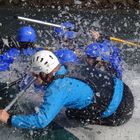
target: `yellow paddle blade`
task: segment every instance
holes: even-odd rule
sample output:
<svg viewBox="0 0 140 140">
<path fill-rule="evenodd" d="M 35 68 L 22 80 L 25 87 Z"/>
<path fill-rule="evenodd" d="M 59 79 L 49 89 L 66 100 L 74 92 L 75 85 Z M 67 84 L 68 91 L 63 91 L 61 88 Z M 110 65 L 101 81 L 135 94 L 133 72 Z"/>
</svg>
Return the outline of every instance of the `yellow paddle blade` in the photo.
<svg viewBox="0 0 140 140">
<path fill-rule="evenodd" d="M 115 41 L 120 43 L 124 43 L 132 46 L 140 47 L 140 45 L 139 44 L 135 44 L 135 43 L 123 40 L 118 38 L 112 37 L 110 37 L 110 40 Z"/>
<path fill-rule="evenodd" d="M 47 46 L 46 45 L 45 50 L 49 50 L 49 47 Z"/>
</svg>

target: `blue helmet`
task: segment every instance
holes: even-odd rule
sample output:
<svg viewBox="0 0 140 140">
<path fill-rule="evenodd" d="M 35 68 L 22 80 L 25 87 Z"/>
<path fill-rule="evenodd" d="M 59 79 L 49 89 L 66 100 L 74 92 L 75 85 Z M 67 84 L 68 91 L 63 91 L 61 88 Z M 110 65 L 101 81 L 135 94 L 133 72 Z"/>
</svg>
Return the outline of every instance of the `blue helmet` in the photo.
<svg viewBox="0 0 140 140">
<path fill-rule="evenodd" d="M 76 32 L 72 31 L 66 31 L 64 34 L 64 38 L 67 39 L 74 39 L 76 36 Z"/>
<path fill-rule="evenodd" d="M 86 55 L 87 55 L 93 58 L 101 57 L 101 53 L 100 55 L 101 51 L 101 47 L 99 43 L 94 43 L 87 45 L 87 46 L 85 50 Z"/>
<path fill-rule="evenodd" d="M 54 30 L 57 35 L 61 37 L 62 35 L 63 37 L 64 32 L 62 28 L 58 27 L 57 26 Z"/>
<path fill-rule="evenodd" d="M 36 42 L 36 35 L 35 31 L 32 27 L 28 26 L 23 26 L 25 27 L 21 27 L 18 31 L 17 36 L 17 41 L 20 42 Z"/>
<path fill-rule="evenodd" d="M 67 22 L 62 23 L 62 27 L 63 26 L 67 29 L 73 30 L 74 28 L 74 24 L 70 23 L 72 22 L 67 21 Z"/>
<path fill-rule="evenodd" d="M 72 50 L 68 49 L 60 49 L 56 51 L 55 54 L 58 58 L 61 64 L 64 64 L 70 62 L 75 63 L 73 62 L 78 62 L 78 59 L 76 55 Z"/>
<path fill-rule="evenodd" d="M 74 28 L 74 24 L 72 24 L 72 23 L 67 21 L 67 22 L 62 23 L 62 27 L 63 26 L 67 29 L 73 30 Z M 61 28 L 60 27 L 56 27 L 54 30 L 56 34 L 60 36 L 60 37 L 64 35 L 65 31 Z"/>
</svg>

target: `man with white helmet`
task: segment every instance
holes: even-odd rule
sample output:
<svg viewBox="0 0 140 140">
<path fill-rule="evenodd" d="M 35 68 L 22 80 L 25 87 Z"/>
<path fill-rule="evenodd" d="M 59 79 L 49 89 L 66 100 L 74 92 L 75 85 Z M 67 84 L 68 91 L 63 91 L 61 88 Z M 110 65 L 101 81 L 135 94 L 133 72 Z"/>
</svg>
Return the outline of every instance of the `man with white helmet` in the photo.
<svg viewBox="0 0 140 140">
<path fill-rule="evenodd" d="M 28 115 L 11 115 L 4 110 L 0 110 L 0 120 L 3 122 L 18 128 L 23 128 L 32 129 L 43 128 L 47 126 L 55 117 L 59 113 L 63 107 L 66 107 L 67 109 L 66 113 L 69 118 L 73 118 L 87 123 L 116 126 L 120 125 L 128 121 L 131 117 L 133 113 L 134 103 L 133 96 L 129 88 L 122 81 L 118 79 L 114 79 L 108 75 L 95 69 L 91 67 L 83 66 L 76 68 L 69 74 L 68 70 L 63 66 L 60 65 L 59 61 L 55 55 L 52 52 L 45 50 L 37 52 L 33 57 L 32 62 L 32 69 L 34 74 L 37 78 L 36 83 L 37 84 L 45 85 L 47 82 L 47 86 L 44 92 L 43 102 L 39 109 L 36 113 Z"/>
</svg>

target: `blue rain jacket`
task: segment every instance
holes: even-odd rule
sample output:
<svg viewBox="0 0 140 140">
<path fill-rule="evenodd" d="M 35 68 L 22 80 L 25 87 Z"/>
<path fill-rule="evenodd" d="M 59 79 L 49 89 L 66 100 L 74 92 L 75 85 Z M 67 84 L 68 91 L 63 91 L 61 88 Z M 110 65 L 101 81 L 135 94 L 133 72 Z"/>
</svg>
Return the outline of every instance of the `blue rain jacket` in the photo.
<svg viewBox="0 0 140 140">
<path fill-rule="evenodd" d="M 17 115 L 13 116 L 11 121 L 13 126 L 20 128 L 42 128 L 48 125 L 55 117 L 60 111 L 63 107 L 71 108 L 75 108 L 80 109 L 85 107 L 89 105 L 92 101 L 93 96 L 93 92 L 90 86 L 85 83 L 78 80 L 66 77 L 62 79 L 60 79 L 60 78 L 53 81 L 50 86 L 49 86 L 45 92 L 44 99 L 44 101 L 40 107 L 39 112 L 36 113 L 31 115 Z M 59 74 L 66 70 L 65 69 L 64 67 L 61 67 L 57 74 Z"/>
<path fill-rule="evenodd" d="M 67 77 L 63 77 L 65 78 L 60 78 L 53 81 L 46 90 L 45 93 L 44 97 L 44 101 L 40 107 L 38 112 L 34 114 L 28 115 L 14 115 L 11 120 L 12 126 L 19 128 L 35 129 L 39 128 L 43 128 L 47 126 L 55 117 L 60 111 L 63 107 L 69 108 L 80 109 L 81 109 L 89 105 L 93 100 L 94 92 L 89 85 L 79 80 Z M 105 115 L 107 116 L 113 112 L 109 113 L 108 114 L 108 109 L 114 112 L 116 109 L 116 103 L 118 104 L 120 100 L 120 98 L 117 98 L 117 100 L 113 100 L 109 106 L 109 107 L 103 115 Z M 63 65 L 57 73 L 58 74 L 65 74 L 66 70 Z M 119 83 L 118 81 L 117 87 L 116 85 L 115 89 L 116 95 L 119 91 L 120 93 Z M 113 107 L 110 105 L 114 105 L 114 109 L 115 110 L 112 109 Z M 117 90 L 118 87 L 118 92 Z"/>
</svg>

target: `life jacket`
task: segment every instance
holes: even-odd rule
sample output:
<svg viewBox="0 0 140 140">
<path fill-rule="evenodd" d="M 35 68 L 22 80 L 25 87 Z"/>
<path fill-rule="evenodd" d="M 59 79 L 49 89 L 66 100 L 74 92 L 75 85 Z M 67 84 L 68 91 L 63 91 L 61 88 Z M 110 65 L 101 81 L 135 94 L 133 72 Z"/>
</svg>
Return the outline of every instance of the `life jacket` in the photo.
<svg viewBox="0 0 140 140">
<path fill-rule="evenodd" d="M 67 70 L 68 68 L 68 73 L 67 73 L 63 75 L 56 75 L 54 79 L 62 78 L 67 77 L 74 78 L 82 81 L 86 83 L 92 88 L 94 93 L 94 97 L 93 101 L 94 107 L 96 111 L 96 114 L 98 114 L 98 116 L 102 116 L 101 115 L 108 107 L 113 97 L 114 91 L 114 81 L 112 77 L 106 73 L 90 66 L 88 65 L 80 65 L 82 64 L 77 65 L 69 64 L 70 65 L 66 65 Z"/>
</svg>

